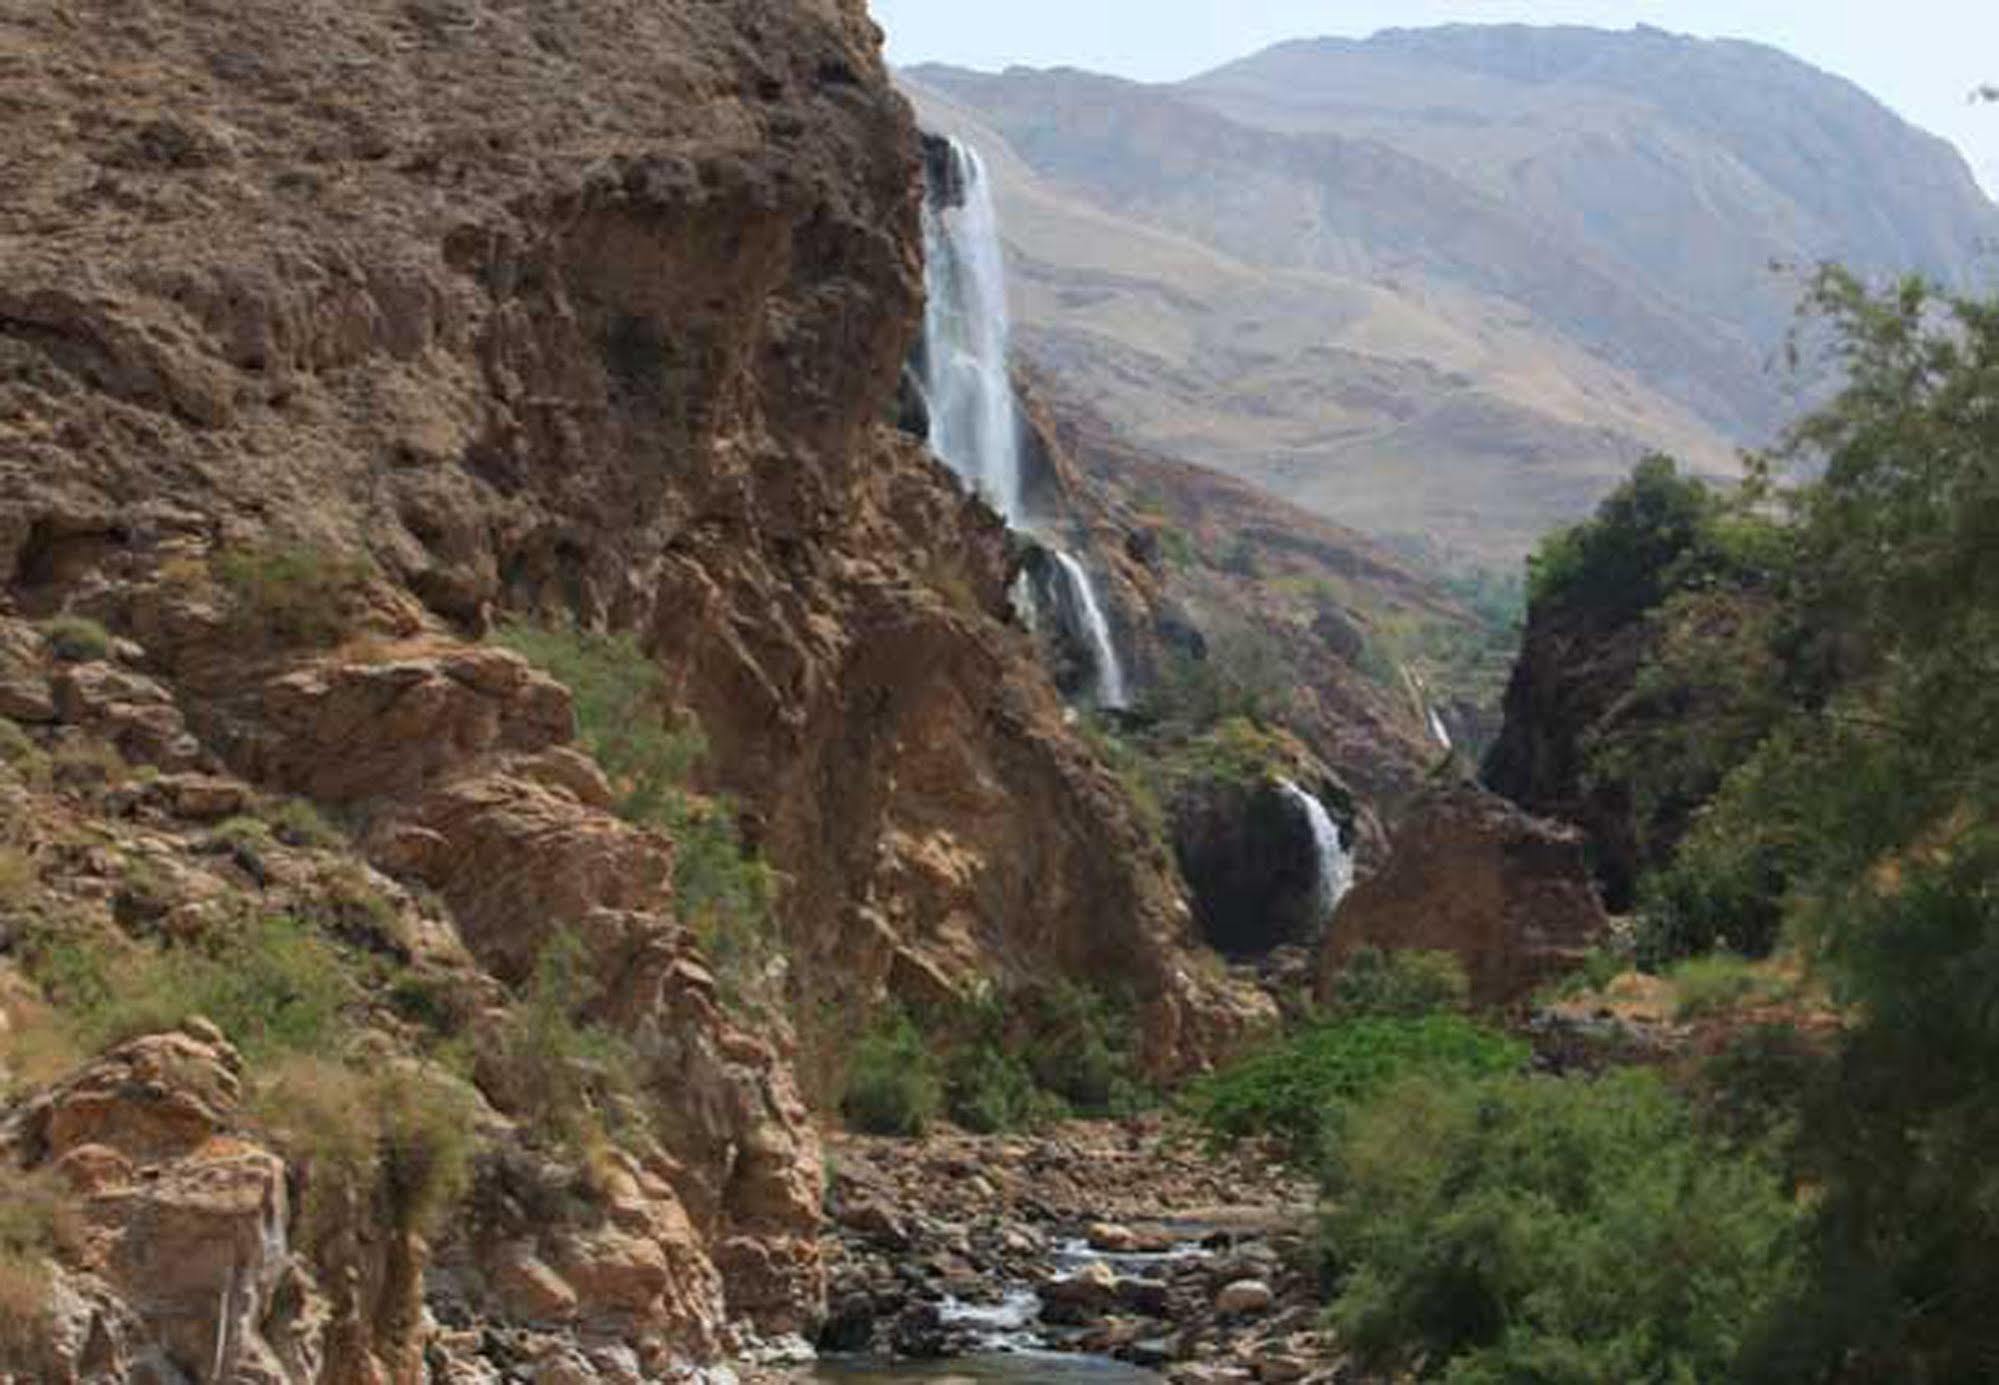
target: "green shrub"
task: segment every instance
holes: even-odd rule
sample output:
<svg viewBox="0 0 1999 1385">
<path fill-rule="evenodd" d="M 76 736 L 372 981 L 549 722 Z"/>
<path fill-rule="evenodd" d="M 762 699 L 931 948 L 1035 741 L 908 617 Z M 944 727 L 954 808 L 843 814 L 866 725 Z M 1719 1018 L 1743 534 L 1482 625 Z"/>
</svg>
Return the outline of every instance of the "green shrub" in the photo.
<svg viewBox="0 0 1999 1385">
<path fill-rule="evenodd" d="M 1151 1096 L 1138 1074 L 1136 1021 L 1130 1001 L 1069 980 L 1057 980 L 1026 995 L 1017 1002 L 1024 1008 L 1023 1025 L 1029 1036 L 1022 1055 L 1037 1086 L 1080 1115 L 1120 1117 L 1130 1115 L 1151 1104 Z"/>
<path fill-rule="evenodd" d="M 0 847 L 0 911 L 19 909 L 33 900 L 40 890 L 39 872 L 32 856 L 17 847 Z"/>
<path fill-rule="evenodd" d="M 28 785 L 38 787 L 46 786 L 52 776 L 49 757 L 18 723 L 8 718 L 0 718 L 0 762 L 4 762 Z"/>
<path fill-rule="evenodd" d="M 1653 1074 L 1634 1071 L 1596 1081 L 1497 1076 L 1467 1083 L 1415 1078 L 1382 1090 L 1352 1113 L 1329 1157 L 1324 1242 L 1338 1286 L 1330 1320 L 1367 1368 L 1388 1374 L 1414 1370 L 1461 1385 L 1510 1385 L 1514 1382 L 1701 1382 L 1728 1380 L 1755 1327 L 1792 1280 L 1799 1212 L 1791 1191 L 1759 1156 L 1710 1144 L 1697 1133 L 1685 1105 Z"/>
<path fill-rule="evenodd" d="M 49 757 L 50 774 L 53 781 L 60 786 L 87 791 L 109 788 L 125 783 L 131 777 L 131 767 L 116 747 L 105 741 L 86 735 L 73 735 L 59 741 Z"/>
<path fill-rule="evenodd" d="M 1805 1035 L 1788 1024 L 1765 1023 L 1737 1035 L 1702 1064 L 1692 1088 L 1703 1127 L 1722 1138 L 1738 1143 L 1769 1143 L 1788 1136 L 1833 1072 L 1829 1057 Z"/>
<path fill-rule="evenodd" d="M 0 1196 L 0 1362 L 11 1353 L 30 1353 L 46 1331 L 51 1285 L 50 1260 L 75 1253 L 83 1247 L 82 1219 L 60 1178 L 50 1173 L 26 1174 L 7 1168 L 5 1196 Z"/>
<path fill-rule="evenodd" d="M 213 568 L 230 599 L 232 619 L 242 635 L 283 645 L 322 646 L 338 643 L 355 625 L 372 570 L 366 562 L 308 545 L 271 544 L 232 550 L 220 556 Z"/>
<path fill-rule="evenodd" d="M 773 971 L 782 951 L 774 914 L 779 882 L 776 872 L 743 844 L 730 804 L 690 792 L 686 783 L 706 749 L 699 726 L 671 706 L 662 672 L 630 636 L 593 633 L 570 627 L 515 622 L 502 626 L 495 638 L 566 685 L 574 700 L 578 742 L 604 770 L 618 794 L 618 810 L 627 820 L 662 830 L 674 839 L 676 910 L 703 945 L 727 1001 L 739 1007 L 772 1002 Z"/>
<path fill-rule="evenodd" d="M 1698 825 L 1669 864 L 1641 881 L 1639 900 L 1638 956 L 1644 965 L 1660 969 L 1675 960 L 1723 948 L 1750 956 L 1765 956 L 1779 943 L 1794 854 L 1784 842 L 1754 831 L 1737 831 L 1724 822 Z"/>
<path fill-rule="evenodd" d="M 1668 975 L 1675 992 L 1677 1018 L 1691 1019 L 1730 1011 L 1754 1000 L 1770 998 L 1777 990 L 1770 978 L 1744 959 L 1730 954 L 1719 953 L 1687 960 L 1672 968 Z"/>
<path fill-rule="evenodd" d="M 908 1015 L 896 1009 L 856 1042 L 846 1073 L 841 1109 L 850 1127 L 864 1133 L 910 1137 L 921 1135 L 941 1110 L 944 1092 L 934 1056 L 920 1029 Z"/>
<path fill-rule="evenodd" d="M 437 1071 L 398 1065 L 370 1073 L 314 1057 L 294 1056 L 259 1078 L 252 1092 L 252 1110 L 286 1156 L 307 1169 L 302 1241 L 312 1249 L 350 1228 L 357 1213 L 405 1234 L 430 1234 L 470 1189 L 476 1107 L 465 1088 Z"/>
<path fill-rule="evenodd" d="M 308 910 L 314 922 L 328 935 L 362 951 L 382 954 L 407 962 L 413 945 L 411 932 L 398 908 L 377 886 L 367 870 L 357 862 L 344 859 L 326 864 L 314 874 L 314 895 Z"/>
<path fill-rule="evenodd" d="M 661 670 L 630 635 L 587 632 L 571 626 L 544 625 L 515 621 L 502 625 L 494 636 L 500 643 L 534 663 L 568 688 L 573 698 L 578 742 L 608 775 L 618 795 L 620 814 L 635 822 L 655 824 L 679 809 L 685 782 L 706 751 L 701 731 L 689 719 L 675 715 Z"/>
<path fill-rule="evenodd" d="M 277 839 L 290 846 L 309 849 L 332 850 L 345 844 L 345 836 L 309 800 L 295 798 L 286 800 L 269 813 L 268 820 L 272 831 Z"/>
<path fill-rule="evenodd" d="M 955 1124 L 974 1133 L 989 1134 L 1036 1126 L 1065 1113 L 1066 1108 L 1059 1098 L 1040 1089 L 1025 1061 L 996 1042 L 966 1042 L 949 1051 L 942 1064 L 942 1080 L 946 1113 Z"/>
<path fill-rule="evenodd" d="M 44 622 L 41 628 L 50 650 L 57 659 L 66 662 L 87 662 L 108 658 L 113 648 L 113 639 L 100 623 L 85 617 L 65 613 Z"/>
<path fill-rule="evenodd" d="M 638 1138 L 648 1133 L 639 1091 L 639 1059 L 623 1036 L 581 1018 L 596 1004 L 599 989 L 587 973 L 587 953 L 581 941 L 564 932 L 544 946 L 528 996 L 511 1011 L 497 1032 L 483 1035 L 469 1063 L 476 1084 L 500 1107 L 521 1120 L 540 1140 L 573 1153 L 585 1153 L 607 1140 Z"/>
<path fill-rule="evenodd" d="M 1369 945 L 1353 952 L 1335 981 L 1332 1006 L 1343 1014 L 1416 1018 L 1434 1011 L 1463 1010 L 1469 1002 L 1469 981 L 1463 964 L 1453 953 L 1418 950 L 1385 951 Z"/>
<path fill-rule="evenodd" d="M 201 939 L 164 948 L 109 939 L 46 936 L 30 941 L 30 972 L 72 1018 L 86 1044 L 99 1049 L 145 1033 L 174 1029 L 196 1015 L 211 1020 L 252 1060 L 283 1052 L 326 1052 L 345 1029 L 345 1011 L 358 994 L 344 956 L 298 920 L 274 916 L 223 929 Z"/>
<path fill-rule="evenodd" d="M 404 970 L 392 979 L 385 994 L 386 1003 L 401 1018 L 426 1029 L 440 1039 L 450 1039 L 462 1033 L 472 1018 L 472 1001 L 461 984 L 450 975 L 417 970 Z"/>
<path fill-rule="evenodd" d="M 995 990 L 942 1014 L 933 1013 L 923 1016 L 930 1050 L 938 1055 L 946 1112 L 957 1125 L 976 1133 L 993 1133 L 1037 1126 L 1069 1114 L 1066 1101 L 1041 1087 L 1023 1049 L 1033 1008 L 1014 1008 Z"/>
<path fill-rule="evenodd" d="M 1185 1109 L 1217 1139 L 1234 1140 L 1267 1136 L 1276 1138 L 1296 1156 L 1309 1156 L 1319 1148 L 1328 1124 L 1341 1119 L 1348 1108 L 1399 1079 L 1420 1073 L 1465 1078 L 1517 1070 L 1527 1061 L 1527 1046 L 1455 1015 L 1435 1014 L 1416 1019 L 1375 1017 L 1318 1021 L 1191 1085 L 1183 1099 Z"/>
</svg>

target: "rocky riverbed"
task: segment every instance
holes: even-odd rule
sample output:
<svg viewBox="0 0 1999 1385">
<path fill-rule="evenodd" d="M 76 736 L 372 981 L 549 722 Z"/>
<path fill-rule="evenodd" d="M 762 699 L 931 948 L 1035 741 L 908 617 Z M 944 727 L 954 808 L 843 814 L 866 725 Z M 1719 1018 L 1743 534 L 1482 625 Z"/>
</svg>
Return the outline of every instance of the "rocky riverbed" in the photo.
<svg viewBox="0 0 1999 1385">
<path fill-rule="evenodd" d="M 847 1380 L 1329 1381 L 1342 1378 L 1336 1352 L 1317 1327 L 1323 1298 L 1308 1246 L 1313 1189 L 1294 1172 L 1265 1158 L 1210 1153 L 1156 1117 L 1127 1123 L 1078 1122 L 1028 1136 L 937 1135 L 919 1142 L 841 1136 L 830 1147 L 831 1315 L 819 1344 L 823 1360 L 794 1379 Z"/>
</svg>

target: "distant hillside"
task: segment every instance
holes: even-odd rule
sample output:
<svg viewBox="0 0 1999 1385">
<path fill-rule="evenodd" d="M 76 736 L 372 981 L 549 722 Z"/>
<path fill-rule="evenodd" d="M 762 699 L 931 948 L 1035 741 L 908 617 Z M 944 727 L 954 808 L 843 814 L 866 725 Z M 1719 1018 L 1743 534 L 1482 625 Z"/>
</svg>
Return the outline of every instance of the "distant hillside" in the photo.
<svg viewBox="0 0 1999 1385">
<path fill-rule="evenodd" d="M 1797 266 L 1834 258 L 1871 270 L 1921 269 L 1961 287 L 1990 272 L 1983 248 L 1999 240 L 1999 215 L 1951 147 L 1910 127 L 1857 89 L 1766 47 L 1682 39 L 1658 31 L 1460 27 L 1284 45 L 1177 87 L 1150 87 L 1070 70 L 985 75 L 928 66 L 903 75 L 927 122 L 968 135 L 995 167 L 1016 274 L 1022 343 L 1031 356 L 1146 444 L 1257 481 L 1323 514 L 1384 534 L 1422 533 L 1480 560 L 1515 556 L 1551 523 L 1578 515 L 1643 451 L 1663 446 L 1707 471 L 1727 471 L 1737 446 L 1766 439 L 1810 388 L 1779 365 L 1797 293 Z"/>
</svg>

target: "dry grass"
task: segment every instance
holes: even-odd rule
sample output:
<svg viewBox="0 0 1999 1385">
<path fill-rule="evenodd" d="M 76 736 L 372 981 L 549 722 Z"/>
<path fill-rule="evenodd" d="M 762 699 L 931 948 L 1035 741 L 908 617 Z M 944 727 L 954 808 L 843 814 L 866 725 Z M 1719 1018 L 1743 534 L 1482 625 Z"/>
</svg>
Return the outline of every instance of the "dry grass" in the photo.
<svg viewBox="0 0 1999 1385">
<path fill-rule="evenodd" d="M 82 1223 L 72 1198 L 59 1180 L 47 1173 L 19 1174 L 9 1169 L 7 1195 L 0 1199 L 0 1353 L 24 1353 L 34 1348 L 45 1329 L 51 1280 L 51 1260 L 78 1252 L 82 1244 Z"/>
<path fill-rule="evenodd" d="M 306 1055 L 294 1055 L 271 1066 L 253 1086 L 252 1114 L 287 1156 L 305 1166 L 307 1180 L 300 1239 L 311 1249 L 339 1230 L 354 1207 L 370 1209 L 399 1232 L 422 1234 L 433 1230 L 469 1191 L 476 1107 L 465 1087 L 437 1069 L 398 1065 L 372 1072 Z"/>
</svg>

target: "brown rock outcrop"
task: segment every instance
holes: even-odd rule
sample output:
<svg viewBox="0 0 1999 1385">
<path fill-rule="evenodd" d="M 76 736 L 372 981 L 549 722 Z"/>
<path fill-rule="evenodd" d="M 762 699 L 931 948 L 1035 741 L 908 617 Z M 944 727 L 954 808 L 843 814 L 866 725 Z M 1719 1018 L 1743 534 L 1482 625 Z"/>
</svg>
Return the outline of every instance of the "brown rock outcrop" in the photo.
<svg viewBox="0 0 1999 1385">
<path fill-rule="evenodd" d="M 171 1032 L 134 1040 L 15 1112 L 0 1127 L 0 1154 L 16 1165 L 53 1167 L 79 1198 L 88 1235 L 77 1264 L 66 1269 L 54 1313 L 64 1321 L 52 1335 L 54 1379 L 144 1379 L 149 1365 L 204 1381 L 252 1381 L 301 1385 L 319 1378 L 321 1323 L 304 1312 L 318 1301 L 280 1289 L 297 1271 L 287 1237 L 290 1218 L 285 1164 L 270 1151 L 226 1134 L 239 1120 L 239 1056 L 216 1038 Z"/>
<path fill-rule="evenodd" d="M 395 668 L 258 669 L 260 652 L 189 604 L 141 600 L 132 583 L 276 537 L 362 556 L 428 610 L 399 609 L 392 634 L 424 620 L 470 634 L 507 609 L 630 631 L 658 658 L 710 741 L 709 785 L 739 798 L 756 842 L 791 880 L 784 924 L 815 1007 L 872 1005 L 897 951 L 932 954 L 967 981 L 898 900 L 911 866 L 897 842 L 950 840 L 968 863 L 961 928 L 977 940 L 978 970 L 1113 972 L 1146 996 L 1153 1061 L 1183 1067 L 1250 1018 L 1176 960 L 1187 918 L 1116 782 L 1074 741 L 1044 674 L 1006 619 L 1006 535 L 926 454 L 884 424 L 920 307 L 917 143 L 908 111 L 890 89 L 862 6 L 845 0 L 541 14 L 486 0 L 451 7 L 257 2 L 231 9 L 26 15 L 5 21 L 23 114 L 0 171 L 16 195 L 0 213 L 9 280 L 0 300 L 0 436 L 22 463 L 0 473 L 0 563 L 29 611 L 76 604 L 137 633 L 179 684 L 198 734 L 240 768 L 346 802 L 387 752 L 404 755 L 411 783 L 435 773 L 425 698 L 458 695 Z M 454 722 L 443 753 L 481 749 L 492 728 Z"/>
<path fill-rule="evenodd" d="M 1415 804 L 1394 837 L 1388 861 L 1378 873 L 1354 888 L 1336 914 L 1321 958 L 1319 997 L 1328 1000 L 1344 961 L 1360 948 L 1441 950 L 1457 955 L 1465 965 L 1477 1004 L 1506 1005 L 1525 998 L 1537 985 L 1573 966 L 1607 934 L 1608 923 L 1589 876 L 1580 832 L 1529 816 L 1499 798 L 1467 786 L 1434 792 Z"/>
<path fill-rule="evenodd" d="M 746 835 L 787 879 L 781 921 L 802 1006 L 856 1023 L 892 988 L 1063 973 L 1129 982 L 1144 1003 L 1148 1057 L 1161 1071 L 1199 1065 L 1263 1013 L 1191 962 L 1185 907 L 1120 784 L 1079 741 L 1005 603 L 1013 557 L 998 521 L 885 420 L 919 311 L 916 139 L 860 0 L 547 9 L 497 0 L 275 0 L 144 8 L 87 0 L 0 15 L 0 98 L 11 113 L 0 180 L 0 580 L 10 616 L 89 615 L 120 635 L 111 657 L 56 667 L 21 621 L 7 620 L 0 697 L 21 716 L 185 777 L 63 805 L 78 815 L 222 810 L 235 787 L 300 795 L 336 812 L 371 863 L 435 895 L 411 933 L 474 1020 L 524 984 L 558 932 L 583 940 L 609 1025 L 640 1054 L 661 1138 L 583 1204 L 583 1225 L 500 1217 L 496 1240 L 530 1242 L 488 1283 L 481 1243 L 438 1246 L 440 1271 L 476 1310 L 550 1304 L 649 1363 L 715 1355 L 735 1320 L 788 1330 L 819 1313 L 818 1153 L 781 1024 L 754 1035 L 728 1013 L 671 896 L 674 842 L 617 820 L 603 776 L 572 749 L 568 694 L 514 657 L 475 644 L 497 618 L 539 617 L 632 635 L 711 745 L 703 786 L 735 796 Z M 424 1255 L 367 1240 L 371 1209 L 354 1210 L 372 1260 L 326 1293 L 333 1379 L 408 1373 Z M 269 910 L 292 898 L 288 863 L 250 841 L 194 846 L 180 824 L 142 843 L 174 890 L 122 910 L 169 933 L 212 905 Z M 90 861 L 92 899 L 135 895 L 106 863 Z M 116 1182 L 118 1160 L 77 1153 L 78 1175 Z"/>
</svg>

